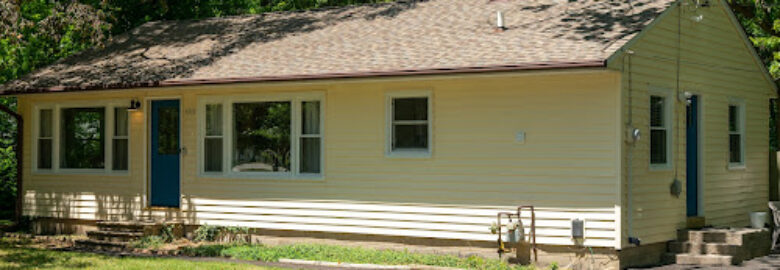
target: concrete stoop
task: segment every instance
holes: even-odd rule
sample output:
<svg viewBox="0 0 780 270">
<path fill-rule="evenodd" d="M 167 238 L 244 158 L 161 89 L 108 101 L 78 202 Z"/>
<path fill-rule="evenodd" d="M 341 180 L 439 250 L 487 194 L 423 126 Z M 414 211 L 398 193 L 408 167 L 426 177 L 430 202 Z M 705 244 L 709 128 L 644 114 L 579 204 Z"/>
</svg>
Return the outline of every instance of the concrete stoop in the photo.
<svg viewBox="0 0 780 270">
<path fill-rule="evenodd" d="M 752 229 L 748 228 L 728 229 L 712 229 L 690 230 L 678 230 L 678 240 L 667 243 L 669 252 L 665 257 L 667 262 L 688 265 L 711 265 L 715 266 L 738 265 L 743 261 L 769 254 L 771 245 L 771 236 L 769 230 L 765 229 Z"/>
<path fill-rule="evenodd" d="M 130 243 L 145 236 L 160 235 L 163 226 L 170 225 L 174 226 L 173 232 L 175 237 L 182 237 L 183 225 L 181 222 L 165 222 L 143 221 L 98 221 L 97 226 L 98 230 L 86 232 L 89 239 L 75 241 L 75 248 L 85 250 L 119 252 L 128 250 Z"/>
</svg>

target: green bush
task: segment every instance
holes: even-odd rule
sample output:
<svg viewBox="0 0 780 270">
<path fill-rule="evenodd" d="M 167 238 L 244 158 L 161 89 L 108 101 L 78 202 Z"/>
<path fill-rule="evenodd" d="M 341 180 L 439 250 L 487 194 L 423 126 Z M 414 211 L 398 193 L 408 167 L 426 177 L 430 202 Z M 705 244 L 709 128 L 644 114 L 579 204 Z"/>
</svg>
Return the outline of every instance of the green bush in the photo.
<svg viewBox="0 0 780 270">
<path fill-rule="evenodd" d="M 215 241 L 219 234 L 222 227 L 218 226 L 210 225 L 205 224 L 198 227 L 194 232 L 194 242 L 211 242 Z"/>
<path fill-rule="evenodd" d="M 133 248 L 142 249 L 158 249 L 164 245 L 166 241 L 163 237 L 154 235 L 156 236 L 147 236 L 143 237 L 138 240 L 134 241 L 130 244 Z"/>
<path fill-rule="evenodd" d="M 212 242 L 218 240 L 223 240 L 217 238 L 228 236 L 228 242 L 234 243 L 243 244 L 247 242 L 246 237 L 249 233 L 249 228 L 245 227 L 227 226 L 202 225 L 194 231 L 194 235 L 193 240 L 196 242 Z"/>
</svg>

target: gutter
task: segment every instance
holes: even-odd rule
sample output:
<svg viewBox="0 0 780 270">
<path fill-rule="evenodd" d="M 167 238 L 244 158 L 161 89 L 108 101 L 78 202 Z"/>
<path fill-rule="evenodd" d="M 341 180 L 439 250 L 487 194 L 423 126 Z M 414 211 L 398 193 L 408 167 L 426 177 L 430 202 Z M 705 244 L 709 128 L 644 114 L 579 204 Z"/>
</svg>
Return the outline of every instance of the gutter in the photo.
<svg viewBox="0 0 780 270">
<path fill-rule="evenodd" d="M 392 71 L 373 71 L 346 73 L 328 73 L 308 75 L 291 75 L 224 78 L 204 79 L 174 79 L 159 81 L 135 82 L 108 84 L 99 84 L 75 86 L 56 86 L 50 87 L 0 91 L 0 96 L 41 93 L 73 92 L 84 91 L 107 90 L 185 86 L 210 85 L 245 83 L 272 82 L 301 81 L 336 79 L 376 78 L 409 76 L 432 75 L 464 74 L 540 70 L 585 68 L 602 68 L 607 66 L 607 60 L 590 60 L 559 62 L 538 62 L 509 65 L 425 69 L 396 70 Z"/>
<path fill-rule="evenodd" d="M 17 226 L 21 220 L 22 216 L 22 194 L 23 196 L 22 184 L 23 176 L 22 178 L 23 171 L 22 167 L 23 151 L 23 143 L 24 139 L 23 134 L 23 120 L 21 115 L 4 105 L 0 104 L 0 111 L 8 114 L 12 116 L 16 119 L 17 125 L 16 148 L 16 181 L 17 189 L 15 211 L 15 221 Z"/>
</svg>

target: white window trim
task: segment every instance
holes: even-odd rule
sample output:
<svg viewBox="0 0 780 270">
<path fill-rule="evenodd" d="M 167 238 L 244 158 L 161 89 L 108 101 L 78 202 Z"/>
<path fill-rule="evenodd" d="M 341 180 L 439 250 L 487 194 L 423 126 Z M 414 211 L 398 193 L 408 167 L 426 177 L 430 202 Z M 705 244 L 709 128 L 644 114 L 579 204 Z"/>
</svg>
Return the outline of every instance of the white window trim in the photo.
<svg viewBox="0 0 780 270">
<path fill-rule="evenodd" d="M 114 136 L 113 132 L 114 124 L 114 108 L 123 107 L 128 107 L 130 100 L 109 100 L 87 101 L 68 102 L 58 103 L 40 103 L 34 105 L 33 118 L 33 133 L 35 140 L 32 144 L 32 173 L 39 175 L 100 175 L 127 176 L 132 168 L 132 164 L 128 164 L 128 170 L 113 170 L 113 142 Z M 61 132 L 60 128 L 61 120 L 61 110 L 68 108 L 95 108 L 98 107 L 103 107 L 105 111 L 104 146 L 104 168 L 100 169 L 80 169 L 60 168 L 60 158 Z M 40 110 L 51 109 L 52 111 L 52 164 L 52 169 L 38 169 L 38 142 L 40 123 Z M 128 149 L 132 149 L 131 130 L 129 125 L 128 128 Z M 131 159 L 131 151 L 128 151 L 128 163 Z M 128 115 L 128 126 L 131 121 Z"/>
<path fill-rule="evenodd" d="M 434 121 L 433 108 L 433 102 L 432 91 L 428 90 L 408 90 L 404 91 L 391 91 L 386 93 L 386 97 L 385 106 L 386 110 L 385 143 L 385 156 L 388 158 L 431 158 L 434 146 L 433 141 L 433 125 Z M 428 114 L 427 121 L 406 121 L 404 122 L 423 123 L 427 123 L 428 129 L 428 149 L 399 149 L 393 150 L 393 126 L 394 122 L 393 105 L 393 99 L 400 98 L 413 98 L 415 97 L 423 97 L 427 98 L 428 104 Z"/>
<path fill-rule="evenodd" d="M 672 91 L 666 88 L 651 87 L 648 91 L 648 105 L 650 102 L 650 97 L 655 96 L 663 97 L 665 99 L 664 116 L 664 127 L 666 130 L 666 162 L 653 164 L 650 157 L 651 153 L 651 139 L 650 141 L 651 132 L 648 132 L 648 159 L 649 169 L 652 171 L 664 171 L 673 169 L 674 163 L 674 134 L 676 126 L 675 124 L 674 111 L 676 105 L 676 99 L 673 98 Z M 651 114 L 649 106 L 648 109 L 648 131 L 652 131 L 654 129 L 650 122 Z"/>
<path fill-rule="evenodd" d="M 728 110 L 727 113 L 727 121 L 726 126 L 727 134 L 727 154 L 726 158 L 728 165 L 728 170 L 738 170 L 746 168 L 745 161 L 746 158 L 745 153 L 745 131 L 746 125 L 745 100 L 738 98 L 729 98 L 728 106 L 737 106 L 737 111 L 738 115 L 737 119 L 738 123 L 738 133 L 734 133 L 740 135 L 740 152 L 741 162 L 730 162 L 730 136 L 733 132 L 729 130 L 729 123 Z"/>
<path fill-rule="evenodd" d="M 325 112 L 326 108 L 324 92 L 305 92 L 303 93 L 282 93 L 247 95 L 215 96 L 205 96 L 198 99 L 197 117 L 198 121 L 197 129 L 198 139 L 198 168 L 199 176 L 205 178 L 226 178 L 272 180 L 303 180 L 324 181 L 326 168 L 325 157 L 325 124 Z M 232 104 L 237 103 L 264 102 L 277 101 L 291 101 L 291 121 L 291 168 L 290 172 L 232 172 L 233 132 L 232 127 L 233 121 Z M 301 103 L 308 101 L 320 101 L 320 174 L 300 173 L 300 150 L 301 126 Z M 205 152 L 206 104 L 222 104 L 223 151 L 222 172 L 205 172 Z"/>
</svg>

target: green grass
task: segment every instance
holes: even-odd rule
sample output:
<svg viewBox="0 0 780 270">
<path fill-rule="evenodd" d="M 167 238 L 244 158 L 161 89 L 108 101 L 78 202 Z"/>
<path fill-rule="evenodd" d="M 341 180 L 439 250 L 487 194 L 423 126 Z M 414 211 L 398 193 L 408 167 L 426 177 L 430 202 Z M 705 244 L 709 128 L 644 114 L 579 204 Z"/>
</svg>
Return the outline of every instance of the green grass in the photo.
<svg viewBox="0 0 780 270">
<path fill-rule="evenodd" d="M 391 265 L 423 265 L 475 269 L 517 269 L 530 270 L 535 268 L 507 264 L 498 260 L 472 256 L 465 258 L 449 255 L 442 255 L 415 253 L 404 251 L 379 250 L 364 248 L 309 244 L 297 244 L 293 245 L 270 246 L 256 245 L 206 245 L 184 249 L 184 253 L 191 256 L 204 256 L 208 257 L 221 256 L 245 260 L 257 260 L 271 262 L 276 262 L 281 258 L 351 263 L 361 263 Z"/>
<path fill-rule="evenodd" d="M 85 253 L 54 251 L 24 247 L 22 243 L 5 240 L 0 240 L 0 269 L 98 269 L 237 269 L 241 270 L 248 269 L 269 269 L 250 265 L 230 263 L 208 262 L 194 262 L 177 259 L 145 258 L 121 258 Z"/>
</svg>

